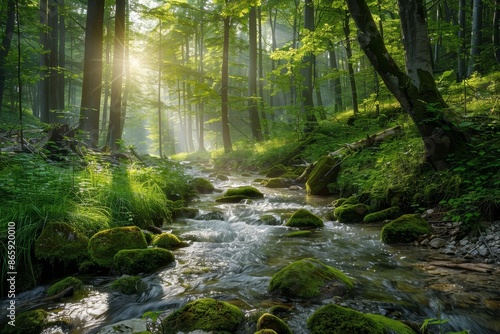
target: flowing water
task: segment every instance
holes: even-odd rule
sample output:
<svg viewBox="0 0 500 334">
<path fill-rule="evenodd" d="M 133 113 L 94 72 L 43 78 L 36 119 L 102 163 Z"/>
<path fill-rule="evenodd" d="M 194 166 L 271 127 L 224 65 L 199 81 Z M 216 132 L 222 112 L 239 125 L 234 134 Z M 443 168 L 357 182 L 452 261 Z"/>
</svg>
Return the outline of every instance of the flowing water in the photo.
<svg viewBox="0 0 500 334">
<path fill-rule="evenodd" d="M 211 297 L 229 301 L 239 306 L 248 314 L 277 305 L 284 305 L 291 308 L 287 322 L 295 334 L 307 333 L 306 320 L 322 303 L 303 303 L 279 300 L 268 295 L 267 288 L 272 275 L 294 260 L 310 257 L 341 270 L 355 281 L 355 291 L 341 303 L 361 311 L 384 314 L 421 323 L 428 318 L 448 319 L 448 324 L 441 326 L 441 332 L 466 329 L 479 334 L 500 333 L 500 283 L 498 274 L 461 273 L 444 271 L 430 275 L 415 266 L 437 252 L 410 246 L 390 246 L 382 244 L 379 239 L 380 226 L 346 225 L 326 219 L 333 198 L 307 196 L 304 190 L 274 189 L 263 188 L 252 182 L 257 176 L 232 176 L 229 181 L 213 181 L 216 188 L 221 190 L 242 185 L 252 185 L 260 189 L 265 195 L 264 199 L 238 204 L 220 204 L 213 201 L 222 194 L 201 195 L 191 206 L 200 209 L 200 214 L 218 212 L 222 213 L 215 219 L 182 219 L 167 228 L 188 242 L 190 246 L 174 251 L 175 264 L 142 277 L 150 285 L 146 293 L 128 296 L 108 290 L 114 277 L 91 277 L 83 278 L 88 288 L 88 295 L 82 299 L 42 305 L 57 318 L 66 317 L 75 327 L 68 333 L 97 333 L 101 327 L 123 320 L 141 317 L 144 312 L 173 310 L 189 301 L 204 297 Z M 265 213 L 279 218 L 300 208 L 305 208 L 325 219 L 325 227 L 313 232 L 312 236 L 304 238 L 290 238 L 285 235 L 291 231 L 283 226 L 271 226 L 260 224 L 258 219 Z M 45 286 L 20 295 L 18 303 L 43 296 Z M 194 175 L 200 172 L 191 170 Z"/>
</svg>

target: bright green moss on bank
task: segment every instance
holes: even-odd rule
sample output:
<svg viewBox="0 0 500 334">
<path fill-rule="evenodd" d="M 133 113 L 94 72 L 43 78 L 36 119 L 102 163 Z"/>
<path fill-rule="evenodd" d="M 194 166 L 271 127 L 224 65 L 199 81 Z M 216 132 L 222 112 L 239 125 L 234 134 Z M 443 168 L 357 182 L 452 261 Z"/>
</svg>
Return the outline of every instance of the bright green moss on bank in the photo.
<svg viewBox="0 0 500 334">
<path fill-rule="evenodd" d="M 385 244 L 404 243 L 412 242 L 422 235 L 432 233 L 432 228 L 428 222 L 418 214 L 406 214 L 390 222 L 383 227 L 381 233 L 381 239 Z"/>
<path fill-rule="evenodd" d="M 148 272 L 159 267 L 166 266 L 174 261 L 174 255 L 168 250 L 161 248 L 147 248 L 145 249 L 126 249 L 118 251 L 115 255 L 113 269 L 120 274 L 135 275 L 144 272 Z"/>
<path fill-rule="evenodd" d="M 83 288 L 83 283 L 80 279 L 73 277 L 67 277 L 57 282 L 48 288 L 47 293 L 48 296 L 52 296 L 57 294 L 61 292 L 70 287 L 72 287 L 74 292 L 75 291 L 80 290 Z"/>
</svg>

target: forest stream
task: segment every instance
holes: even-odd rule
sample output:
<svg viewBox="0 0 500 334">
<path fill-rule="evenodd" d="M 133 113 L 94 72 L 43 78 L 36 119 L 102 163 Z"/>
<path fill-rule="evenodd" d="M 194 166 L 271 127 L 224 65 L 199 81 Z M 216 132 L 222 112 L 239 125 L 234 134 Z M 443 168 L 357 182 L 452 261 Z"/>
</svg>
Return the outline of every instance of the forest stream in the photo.
<svg viewBox="0 0 500 334">
<path fill-rule="evenodd" d="M 175 264 L 142 276 L 149 289 L 140 295 L 125 295 L 110 290 L 109 286 L 116 277 L 100 276 L 78 276 L 85 282 L 88 293 L 83 299 L 65 299 L 47 304 L 32 305 L 30 301 L 43 297 L 47 286 L 42 286 L 18 296 L 18 306 L 42 307 L 59 317 L 69 318 L 74 327 L 69 333 L 98 333 L 102 327 L 127 319 L 140 318 L 147 311 L 172 311 L 189 301 L 204 297 L 210 297 L 235 303 L 248 314 L 279 304 L 291 308 L 290 316 L 286 320 L 293 332 L 299 334 L 308 333 L 306 325 L 307 318 L 324 303 L 333 302 L 365 312 L 376 313 L 420 323 L 429 318 L 447 319 L 448 323 L 439 328 L 433 326 L 436 333 L 467 329 L 476 334 L 500 333 L 500 281 L 497 273 L 480 273 L 457 271 L 426 272 L 417 265 L 430 257 L 439 255 L 438 251 L 422 247 L 385 245 L 379 239 L 380 226 L 346 225 L 327 220 L 333 198 L 310 196 L 302 189 L 297 190 L 264 188 L 252 181 L 259 176 L 231 175 L 227 181 L 211 180 L 219 191 L 242 185 L 253 185 L 265 194 L 264 198 L 238 204 L 221 204 L 214 201 L 221 193 L 202 195 L 189 206 L 200 209 L 200 216 L 220 211 L 219 217 L 212 215 L 214 219 L 182 219 L 165 228 L 189 242 L 189 246 L 174 251 Z M 266 292 L 272 275 L 291 262 L 303 258 L 313 258 L 341 270 L 355 281 L 355 290 L 344 300 L 325 300 L 321 303 L 289 302 L 272 297 Z M 259 223 L 259 217 L 268 213 L 279 219 L 283 213 L 291 213 L 300 208 L 306 209 L 325 219 L 325 227 L 313 232 L 312 236 L 301 238 L 285 237 L 291 231 L 285 226 L 270 226 Z M 208 177 L 197 169 L 190 169 L 192 176 Z M 61 329 L 54 329 L 43 333 L 61 333 Z"/>
</svg>

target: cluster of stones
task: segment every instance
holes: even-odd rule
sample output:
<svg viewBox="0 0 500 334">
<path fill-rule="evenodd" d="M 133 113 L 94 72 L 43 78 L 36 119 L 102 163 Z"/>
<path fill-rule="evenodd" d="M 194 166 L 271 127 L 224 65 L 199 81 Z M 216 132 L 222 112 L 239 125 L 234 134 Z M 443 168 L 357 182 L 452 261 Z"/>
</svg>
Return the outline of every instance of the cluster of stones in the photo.
<svg viewBox="0 0 500 334">
<path fill-rule="evenodd" d="M 460 239 L 452 237 L 450 238 L 430 236 L 415 244 L 421 246 L 428 246 L 432 248 L 439 249 L 441 253 L 450 256 L 459 256 L 468 260 L 481 262 L 489 264 L 500 264 L 500 221 L 495 221 L 476 237 L 466 236 Z"/>
</svg>

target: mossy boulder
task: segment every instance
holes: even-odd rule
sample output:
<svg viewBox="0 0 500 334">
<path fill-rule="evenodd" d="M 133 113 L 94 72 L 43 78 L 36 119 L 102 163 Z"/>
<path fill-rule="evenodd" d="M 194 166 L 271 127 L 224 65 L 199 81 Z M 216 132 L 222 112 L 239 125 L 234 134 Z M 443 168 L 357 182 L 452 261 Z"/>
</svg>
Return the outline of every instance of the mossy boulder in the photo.
<svg viewBox="0 0 500 334">
<path fill-rule="evenodd" d="M 282 320 L 278 317 L 272 314 L 268 313 L 265 313 L 258 319 L 257 324 L 257 330 L 261 330 L 268 329 L 273 330 L 275 333 L 280 334 L 293 334 L 293 333 L 287 324 Z"/>
<path fill-rule="evenodd" d="M 340 206 L 335 208 L 333 212 L 335 218 L 341 223 L 353 223 L 362 222 L 364 218 L 370 211 L 370 207 L 364 204 L 359 203 L 357 204 L 344 204 Z"/>
<path fill-rule="evenodd" d="M 207 194 L 212 193 L 215 189 L 215 188 L 212 183 L 208 180 L 204 178 L 195 178 L 191 180 L 191 184 L 196 192 L 203 194 Z"/>
<path fill-rule="evenodd" d="M 162 234 L 154 236 L 151 245 L 155 247 L 159 247 L 171 250 L 187 246 L 186 242 L 182 241 L 175 235 L 171 233 L 162 233 Z"/>
<path fill-rule="evenodd" d="M 142 272 L 147 272 L 159 267 L 167 265 L 174 261 L 174 255 L 168 250 L 161 248 L 147 248 L 145 249 L 131 249 L 121 250 L 116 253 L 114 260 L 114 265 L 113 269 L 120 274 L 136 275 Z"/>
<path fill-rule="evenodd" d="M 325 226 L 322 219 L 305 209 L 296 210 L 288 220 L 285 225 L 289 227 L 306 228 L 317 228 Z"/>
<path fill-rule="evenodd" d="M 210 298 L 202 298 L 189 303 L 184 306 L 167 317 L 162 322 L 162 327 L 164 330 L 164 334 L 174 334 L 180 332 L 188 332 L 198 330 L 217 333 L 234 333 L 238 327 L 244 320 L 244 313 L 237 307 L 226 302 L 217 300 Z"/>
<path fill-rule="evenodd" d="M 352 197 L 344 198 L 338 198 L 337 200 L 333 201 L 332 205 L 335 207 L 339 207 L 344 204 L 358 204 L 359 202 L 359 200 L 357 196 L 350 196 Z"/>
<path fill-rule="evenodd" d="M 224 195 L 216 200 L 216 202 L 225 203 L 238 203 L 243 200 L 250 199 L 257 199 L 265 197 L 259 190 L 251 186 L 243 186 L 241 187 L 228 189 Z"/>
<path fill-rule="evenodd" d="M 113 281 L 111 285 L 111 289 L 115 290 L 127 295 L 135 294 L 139 294 L 147 290 L 147 284 L 142 280 L 140 276 L 133 276 L 125 275 Z"/>
<path fill-rule="evenodd" d="M 347 308 L 333 304 L 329 304 L 322 307 L 315 311 L 312 316 L 308 319 L 307 324 L 310 334 L 343 334 L 347 333 L 368 334 L 384 334 L 388 333 L 399 334 L 416 334 L 413 330 L 401 322 L 384 317 L 370 314 L 366 314 Z"/>
<path fill-rule="evenodd" d="M 311 258 L 306 258 L 292 263 L 275 274 L 271 280 L 268 289 L 270 293 L 283 297 L 290 298 L 312 299 L 323 298 L 328 298 L 334 296 L 343 296 L 354 287 L 350 278 L 339 270 Z"/>
<path fill-rule="evenodd" d="M 36 309 L 21 313 L 16 317 L 15 322 L 15 327 L 6 326 L 6 330 L 11 327 L 12 331 L 5 330 L 5 333 L 39 334 L 45 329 L 53 325 L 48 321 L 49 313 L 42 309 Z"/>
<path fill-rule="evenodd" d="M 328 184 L 336 182 L 338 175 L 340 171 L 340 163 L 338 159 L 333 158 L 329 156 L 323 156 L 317 161 L 306 182 L 306 190 L 309 195 L 330 195 L 330 191 L 328 187 Z"/>
<path fill-rule="evenodd" d="M 72 289 L 73 287 L 72 292 L 77 291 L 83 289 L 83 283 L 80 279 L 73 277 L 70 276 L 63 279 L 55 283 L 48 288 L 47 293 L 48 296 L 52 296 L 57 294 L 71 287 Z"/>
<path fill-rule="evenodd" d="M 138 249 L 147 248 L 147 242 L 140 228 L 136 226 L 129 226 L 125 227 L 119 227 L 103 230 L 93 235 L 89 241 L 88 248 L 91 257 L 99 266 L 111 268 L 113 265 L 114 258 L 118 251 L 126 249 Z"/>
<path fill-rule="evenodd" d="M 271 225 L 275 226 L 277 225 L 281 225 L 281 221 L 273 215 L 269 214 L 265 214 L 265 215 L 260 216 L 258 220 L 257 221 L 258 224 L 267 225 Z"/>
<path fill-rule="evenodd" d="M 35 242 L 35 255 L 38 259 L 47 260 L 51 263 L 58 261 L 65 263 L 74 262 L 79 262 L 89 258 L 88 248 L 87 248 L 89 239 L 82 233 L 76 230 L 74 227 L 67 223 L 59 222 L 51 222 L 45 225 L 40 235 Z"/>
<path fill-rule="evenodd" d="M 286 179 L 277 177 L 278 178 L 272 178 L 268 180 L 264 183 L 264 186 L 268 188 L 288 188 L 290 185 L 288 181 Z"/>
<path fill-rule="evenodd" d="M 277 165 L 273 165 L 266 173 L 265 176 L 268 178 L 273 178 L 278 177 L 282 175 L 288 171 L 286 167 L 284 165 L 280 164 L 275 164 Z"/>
<path fill-rule="evenodd" d="M 367 223 L 374 222 L 380 222 L 386 220 L 392 220 L 397 218 L 403 214 L 400 208 L 396 206 L 395 207 L 391 207 L 383 210 L 368 214 L 363 218 L 363 221 Z"/>
<path fill-rule="evenodd" d="M 255 334 L 277 334 L 279 333 L 275 333 L 277 332 L 271 329 L 263 329 L 261 330 L 260 330 L 254 333 Z"/>
<path fill-rule="evenodd" d="M 381 239 L 385 244 L 403 243 L 407 243 L 415 241 L 422 235 L 432 233 L 432 228 L 428 222 L 418 214 L 405 214 L 383 226 L 381 233 Z"/>
<path fill-rule="evenodd" d="M 190 219 L 194 218 L 199 214 L 199 210 L 195 208 L 185 207 L 182 207 L 178 208 L 174 208 L 173 210 L 173 214 L 174 218 L 190 218 Z"/>
</svg>

